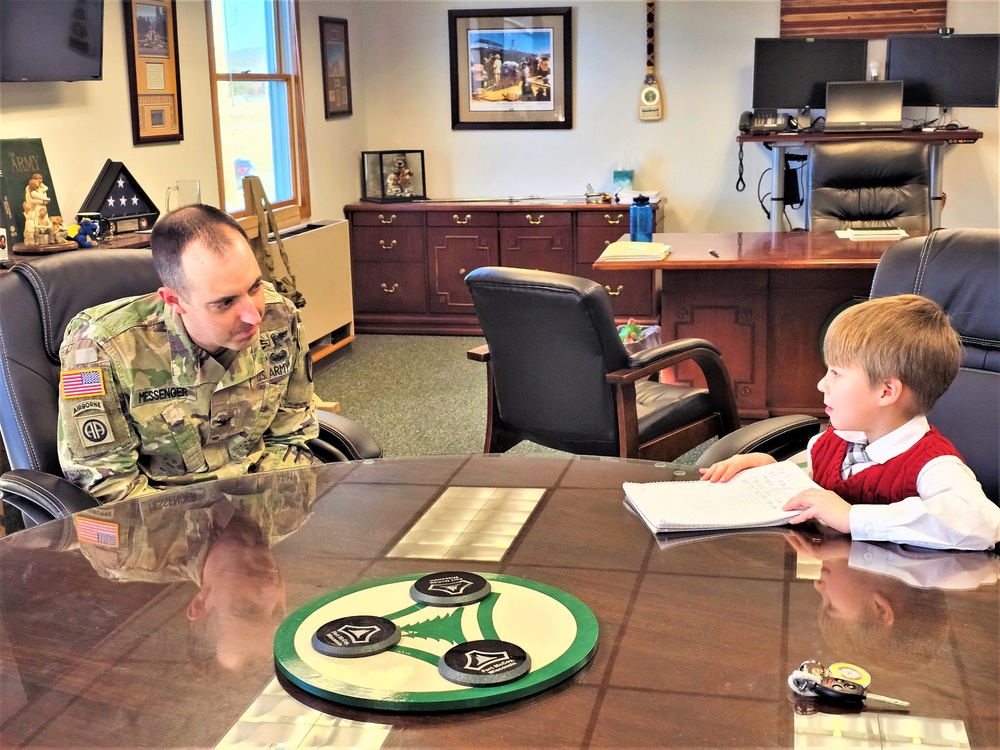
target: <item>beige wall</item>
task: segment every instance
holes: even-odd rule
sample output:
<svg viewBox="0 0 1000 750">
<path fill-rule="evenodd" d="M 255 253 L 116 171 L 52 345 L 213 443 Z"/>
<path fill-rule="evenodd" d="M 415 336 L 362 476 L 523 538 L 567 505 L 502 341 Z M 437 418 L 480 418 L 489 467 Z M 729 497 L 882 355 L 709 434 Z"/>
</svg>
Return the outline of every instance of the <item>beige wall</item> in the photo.
<svg viewBox="0 0 1000 750">
<path fill-rule="evenodd" d="M 768 152 L 755 144 L 745 147 L 745 193 L 735 191 L 737 163 L 736 124 L 740 111 L 749 108 L 754 37 L 778 35 L 778 1 L 742 0 L 725 2 L 661 0 L 657 3 L 657 66 L 666 102 L 666 117 L 659 123 L 638 123 L 635 107 L 644 67 L 644 4 L 639 0 L 586 0 L 574 2 L 575 127 L 569 131 L 451 131 L 447 12 L 448 8 L 530 7 L 530 3 L 412 0 L 300 0 L 309 165 L 314 218 L 341 218 L 343 205 L 359 198 L 359 153 L 365 149 L 424 149 L 429 197 L 448 198 L 580 194 L 589 182 L 595 189 L 610 189 L 613 168 L 634 167 L 638 186 L 659 190 L 666 199 L 666 228 L 676 231 L 765 230 L 768 224 L 756 201 L 756 183 L 769 164 Z M 205 201 L 218 202 L 207 68 L 208 60 L 204 8 L 201 0 L 178 0 L 179 32 L 185 140 L 175 144 L 132 146 L 128 104 L 121 2 L 106 0 L 104 78 L 102 82 L 0 84 L 0 125 L 3 137 L 42 137 L 64 213 L 79 207 L 107 158 L 123 162 L 162 210 L 165 188 L 176 179 L 201 179 Z M 980 144 L 950 148 L 945 155 L 944 186 L 949 199 L 942 218 L 947 226 L 1000 226 L 1000 109 L 958 109 L 956 118 L 986 134 Z M 349 19 L 354 116 L 326 121 L 323 116 L 317 17 L 324 15 Z M 949 24 L 964 33 L 1000 31 L 1000 11 L 995 1 L 949 0 Z M 872 42 L 870 57 L 882 62 L 885 44 Z M 802 226 L 801 212 L 792 215 L 795 226 Z"/>
</svg>

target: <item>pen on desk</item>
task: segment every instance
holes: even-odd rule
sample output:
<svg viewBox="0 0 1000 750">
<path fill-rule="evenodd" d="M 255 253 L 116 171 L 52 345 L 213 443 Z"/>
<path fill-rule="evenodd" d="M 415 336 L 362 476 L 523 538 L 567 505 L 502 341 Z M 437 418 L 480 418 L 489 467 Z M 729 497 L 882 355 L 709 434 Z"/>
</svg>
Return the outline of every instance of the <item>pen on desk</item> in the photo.
<svg viewBox="0 0 1000 750">
<path fill-rule="evenodd" d="M 708 250 L 709 254 L 716 258 L 720 257 L 716 250 L 712 249 Z"/>
</svg>

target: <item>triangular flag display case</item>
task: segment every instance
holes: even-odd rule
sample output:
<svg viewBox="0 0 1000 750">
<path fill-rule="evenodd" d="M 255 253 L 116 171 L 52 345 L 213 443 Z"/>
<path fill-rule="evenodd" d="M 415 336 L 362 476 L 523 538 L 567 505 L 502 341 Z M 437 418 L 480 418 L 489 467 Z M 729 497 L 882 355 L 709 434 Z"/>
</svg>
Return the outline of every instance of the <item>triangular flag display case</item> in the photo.
<svg viewBox="0 0 1000 750">
<path fill-rule="evenodd" d="M 160 212 L 123 163 L 108 159 L 81 207 L 80 214 L 98 214 L 109 226 L 113 235 L 151 229 L 158 217 Z"/>
</svg>

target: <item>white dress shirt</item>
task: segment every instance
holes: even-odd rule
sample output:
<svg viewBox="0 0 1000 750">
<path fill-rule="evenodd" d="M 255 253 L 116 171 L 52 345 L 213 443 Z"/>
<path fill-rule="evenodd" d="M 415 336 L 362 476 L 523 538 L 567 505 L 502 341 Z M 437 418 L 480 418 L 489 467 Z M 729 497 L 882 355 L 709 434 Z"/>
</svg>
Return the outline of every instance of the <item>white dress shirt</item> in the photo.
<svg viewBox="0 0 1000 750">
<path fill-rule="evenodd" d="M 886 505 L 864 504 L 852 505 L 849 516 L 852 538 L 861 541 L 884 541 L 942 549 L 987 549 L 1000 542 L 1000 508 L 988 499 L 971 469 L 955 456 L 939 456 L 928 461 L 921 469 L 917 478 L 917 495 Z M 931 429 L 925 416 L 919 416 L 868 445 L 866 450 L 871 462 L 854 464 L 851 468 L 852 476 L 874 464 L 882 464 L 908 450 Z M 863 432 L 835 431 L 838 436 L 849 442 L 868 442 Z M 812 476 L 811 451 L 818 435 L 809 442 L 807 472 Z"/>
</svg>

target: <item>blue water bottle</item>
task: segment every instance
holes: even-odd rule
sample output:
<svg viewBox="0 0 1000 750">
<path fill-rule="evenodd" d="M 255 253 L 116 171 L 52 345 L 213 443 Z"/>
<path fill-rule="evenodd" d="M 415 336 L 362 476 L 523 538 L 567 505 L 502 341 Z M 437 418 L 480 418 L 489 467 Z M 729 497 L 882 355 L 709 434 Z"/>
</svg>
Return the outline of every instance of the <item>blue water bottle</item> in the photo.
<svg viewBox="0 0 1000 750">
<path fill-rule="evenodd" d="M 647 196 L 640 194 L 634 197 L 630 209 L 630 240 L 634 242 L 652 242 L 653 226 L 653 208 Z"/>
</svg>

